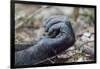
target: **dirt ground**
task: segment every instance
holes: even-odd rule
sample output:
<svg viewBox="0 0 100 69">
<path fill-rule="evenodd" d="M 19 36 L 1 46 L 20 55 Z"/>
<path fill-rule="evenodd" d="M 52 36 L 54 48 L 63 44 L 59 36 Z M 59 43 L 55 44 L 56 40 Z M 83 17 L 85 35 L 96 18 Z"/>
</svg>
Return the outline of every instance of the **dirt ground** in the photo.
<svg viewBox="0 0 100 69">
<path fill-rule="evenodd" d="M 56 15 L 56 16 L 60 16 L 64 15 L 65 16 L 69 16 L 69 18 L 71 22 L 73 29 L 75 33 L 76 41 L 74 45 L 65 51 L 60 54 L 53 57 L 45 60 L 42 64 L 46 64 L 63 63 L 80 62 L 94 61 L 94 53 L 95 43 L 94 45 L 95 30 L 94 26 L 95 24 L 95 20 L 94 16 L 95 18 L 94 10 L 93 8 L 89 8 L 73 7 L 61 7 L 57 6 L 41 5 L 34 5 L 20 4 L 16 4 L 15 7 L 15 43 L 18 44 L 30 44 L 30 43 L 38 41 L 41 36 L 43 35 L 43 31 L 42 27 L 43 23 L 48 17 Z"/>
</svg>

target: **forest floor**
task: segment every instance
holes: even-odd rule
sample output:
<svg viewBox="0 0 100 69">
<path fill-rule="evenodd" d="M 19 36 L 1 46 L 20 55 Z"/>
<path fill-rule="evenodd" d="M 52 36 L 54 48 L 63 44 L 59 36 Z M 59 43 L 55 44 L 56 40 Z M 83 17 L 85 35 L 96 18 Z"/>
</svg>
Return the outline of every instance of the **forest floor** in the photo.
<svg viewBox="0 0 100 69">
<path fill-rule="evenodd" d="M 17 4 L 15 6 L 15 43 L 18 44 L 26 44 L 31 43 L 35 41 L 38 41 L 41 36 L 43 33 L 43 29 L 41 29 L 41 27 L 44 21 L 50 16 L 58 15 L 62 15 L 69 16 L 73 29 L 75 33 L 76 41 L 74 45 L 68 49 L 61 53 L 53 57 L 46 60 L 47 61 L 42 62 L 42 64 L 46 64 L 63 63 L 80 62 L 94 61 L 95 57 L 94 58 L 95 52 L 94 54 L 95 50 L 95 37 L 94 39 L 95 35 L 95 30 L 94 26 L 95 22 L 95 18 L 93 17 L 95 17 L 94 10 L 93 8 L 87 8 L 71 7 L 63 7 L 51 6 L 47 6 L 43 5 L 45 6 L 37 5 L 39 6 L 33 5 Z"/>
</svg>

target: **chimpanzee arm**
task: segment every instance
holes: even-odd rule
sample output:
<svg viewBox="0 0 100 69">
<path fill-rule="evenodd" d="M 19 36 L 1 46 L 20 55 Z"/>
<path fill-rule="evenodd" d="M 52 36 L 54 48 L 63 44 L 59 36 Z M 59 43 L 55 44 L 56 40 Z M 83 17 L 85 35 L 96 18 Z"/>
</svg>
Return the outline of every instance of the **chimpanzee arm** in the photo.
<svg viewBox="0 0 100 69">
<path fill-rule="evenodd" d="M 15 44 L 15 51 L 20 51 L 28 48 L 34 45 L 35 44 Z"/>
<path fill-rule="evenodd" d="M 58 23 L 54 25 L 52 23 L 52 25 L 47 31 L 50 33 L 54 31 L 58 31 L 59 29 L 59 32 L 56 36 L 52 38 L 46 37 L 42 39 L 35 45 L 29 48 L 19 51 L 15 52 L 15 65 L 27 65 L 34 64 L 47 58 L 49 58 L 67 49 L 74 44 L 75 40 L 74 34 L 72 28 L 68 26 L 70 25 L 65 25 L 65 23 L 61 22 L 59 23 Z M 45 26 L 48 27 L 48 26 L 49 25 Z"/>
</svg>

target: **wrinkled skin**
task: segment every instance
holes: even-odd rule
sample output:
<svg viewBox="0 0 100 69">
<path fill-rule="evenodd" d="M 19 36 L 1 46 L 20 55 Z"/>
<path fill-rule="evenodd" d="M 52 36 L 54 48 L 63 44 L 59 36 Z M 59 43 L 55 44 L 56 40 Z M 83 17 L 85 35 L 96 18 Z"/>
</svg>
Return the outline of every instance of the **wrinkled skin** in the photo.
<svg viewBox="0 0 100 69">
<path fill-rule="evenodd" d="M 68 19 L 68 17 L 64 16 L 51 16 L 51 17 L 47 19 L 47 20 L 44 24 L 44 29 L 46 33 L 47 31 L 48 35 L 46 36 L 42 36 L 44 37 L 40 39 L 36 45 L 30 47 L 20 51 L 16 51 L 15 54 L 15 66 L 18 65 L 27 65 L 34 64 L 32 65 L 36 64 L 36 63 L 46 59 L 47 58 L 49 58 L 56 55 L 57 54 L 67 49 L 72 46 L 75 42 L 75 38 L 74 33 L 72 29 L 71 25 Z"/>
</svg>

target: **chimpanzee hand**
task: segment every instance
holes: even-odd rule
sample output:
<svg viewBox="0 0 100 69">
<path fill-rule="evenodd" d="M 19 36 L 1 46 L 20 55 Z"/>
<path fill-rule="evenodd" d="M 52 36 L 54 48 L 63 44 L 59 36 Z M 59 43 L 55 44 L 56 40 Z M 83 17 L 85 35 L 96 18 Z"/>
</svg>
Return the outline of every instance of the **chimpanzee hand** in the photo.
<svg viewBox="0 0 100 69">
<path fill-rule="evenodd" d="M 44 27 L 46 33 L 47 31 L 48 35 L 43 37 L 46 37 L 40 40 L 42 41 L 39 41 L 42 46 L 42 47 L 46 45 L 48 49 L 49 47 L 49 50 L 53 50 L 52 49 L 55 51 L 57 52 L 55 53 L 63 52 L 61 51 L 68 49 L 72 44 L 73 46 L 73 44 L 75 41 L 75 37 L 70 23 L 68 17 L 64 16 L 53 16 L 51 17 L 45 22 Z"/>
<path fill-rule="evenodd" d="M 45 58 L 49 58 L 67 49 L 74 44 L 75 40 L 75 37 L 73 32 L 72 27 L 68 19 L 68 17 L 64 16 L 52 16 L 45 22 L 44 26 L 45 32 L 49 33 L 48 34 L 47 36 L 43 36 L 45 37 L 41 39 L 36 45 L 22 51 L 19 51 L 15 53 L 15 65 L 21 65 L 25 64 L 27 65 L 31 64 L 35 64 L 41 61 L 47 59 Z"/>
</svg>

